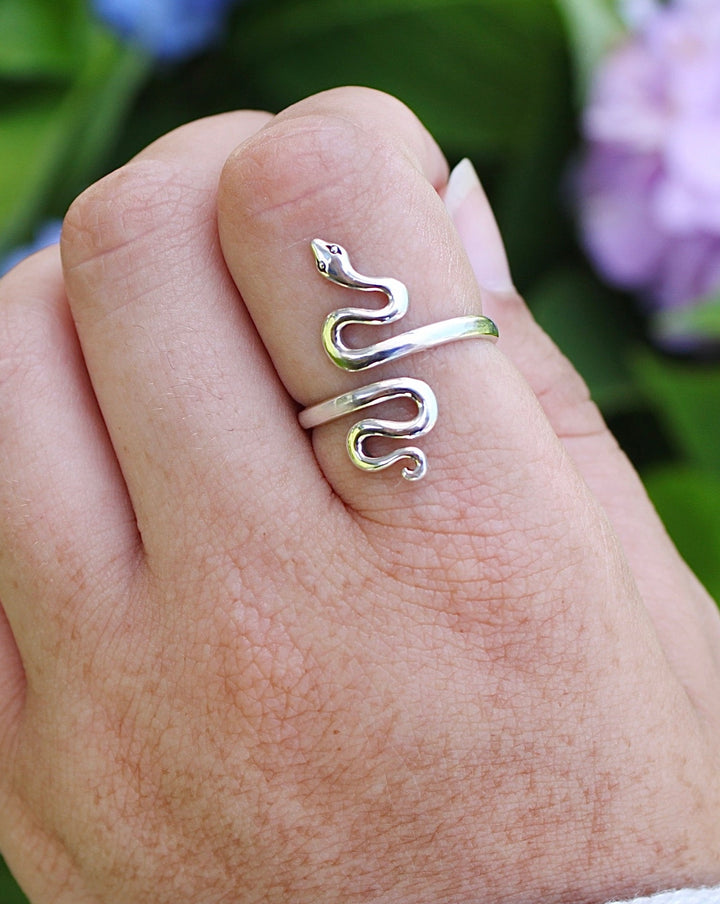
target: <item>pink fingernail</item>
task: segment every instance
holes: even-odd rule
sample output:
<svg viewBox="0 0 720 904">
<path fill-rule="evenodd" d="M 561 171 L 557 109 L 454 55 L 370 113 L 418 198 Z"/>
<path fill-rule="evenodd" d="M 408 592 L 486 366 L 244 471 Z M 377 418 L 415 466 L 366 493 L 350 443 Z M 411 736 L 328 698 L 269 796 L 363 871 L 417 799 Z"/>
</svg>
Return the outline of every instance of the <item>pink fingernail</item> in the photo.
<svg viewBox="0 0 720 904">
<path fill-rule="evenodd" d="M 513 283 L 502 239 L 490 205 L 471 161 L 465 157 L 450 173 L 444 196 L 445 204 L 458 231 L 479 284 L 492 291 L 503 292 L 513 291 Z"/>
</svg>

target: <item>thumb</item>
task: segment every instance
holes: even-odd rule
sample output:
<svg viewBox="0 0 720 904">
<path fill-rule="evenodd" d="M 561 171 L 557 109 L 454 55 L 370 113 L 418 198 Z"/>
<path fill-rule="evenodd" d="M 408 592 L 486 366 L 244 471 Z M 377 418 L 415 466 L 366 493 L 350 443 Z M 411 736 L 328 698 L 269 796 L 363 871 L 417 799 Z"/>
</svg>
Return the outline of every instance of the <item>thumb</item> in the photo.
<svg viewBox="0 0 720 904">
<path fill-rule="evenodd" d="M 444 196 L 446 205 L 461 238 L 482 293 L 484 311 L 503 326 L 498 344 L 531 386 L 557 436 L 562 441 L 586 483 L 607 513 L 624 549 L 640 591 L 670 663 L 694 701 L 704 712 L 720 720 L 720 708 L 716 700 L 717 651 L 720 647 L 720 622 L 715 604 L 679 556 L 651 505 L 640 479 L 606 425 L 582 378 L 536 321 L 514 287 L 502 239 L 490 205 L 471 162 L 464 159 L 451 173 Z"/>
</svg>

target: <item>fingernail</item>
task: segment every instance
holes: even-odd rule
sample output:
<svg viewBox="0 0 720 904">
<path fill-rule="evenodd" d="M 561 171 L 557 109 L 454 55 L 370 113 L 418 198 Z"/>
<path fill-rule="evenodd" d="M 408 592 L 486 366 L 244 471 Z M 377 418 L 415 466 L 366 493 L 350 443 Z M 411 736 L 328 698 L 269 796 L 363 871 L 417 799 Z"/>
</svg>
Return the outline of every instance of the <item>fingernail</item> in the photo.
<svg viewBox="0 0 720 904">
<path fill-rule="evenodd" d="M 490 205 L 473 165 L 466 157 L 450 173 L 444 196 L 445 205 L 458 231 L 479 284 L 488 289 L 499 292 L 512 291 L 514 287 L 502 239 Z"/>
</svg>

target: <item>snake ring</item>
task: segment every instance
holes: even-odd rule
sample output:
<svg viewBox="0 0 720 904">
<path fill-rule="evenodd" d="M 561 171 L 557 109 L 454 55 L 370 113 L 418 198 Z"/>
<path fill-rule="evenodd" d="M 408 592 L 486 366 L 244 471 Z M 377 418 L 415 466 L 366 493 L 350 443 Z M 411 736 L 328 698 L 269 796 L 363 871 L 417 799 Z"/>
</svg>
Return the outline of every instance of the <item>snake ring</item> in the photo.
<svg viewBox="0 0 720 904">
<path fill-rule="evenodd" d="M 471 338 L 498 339 L 498 330 L 492 320 L 480 315 L 458 317 L 423 326 L 361 348 L 353 348 L 344 341 L 343 332 L 347 326 L 357 324 L 384 325 L 400 320 L 408 310 L 409 301 L 407 287 L 398 279 L 365 277 L 352 267 L 346 250 L 338 244 L 315 239 L 311 243 L 318 271 L 335 284 L 354 290 L 385 293 L 388 303 L 380 309 L 348 307 L 338 309 L 328 315 L 322 328 L 322 344 L 332 362 L 346 371 L 358 372 L 457 340 Z M 379 471 L 398 462 L 405 462 L 401 475 L 408 480 L 420 480 L 427 472 L 427 458 L 423 451 L 413 446 L 405 446 L 384 455 L 370 455 L 364 446 L 370 438 L 413 439 L 428 433 L 435 424 L 438 412 L 436 397 L 430 386 L 421 380 L 402 377 L 378 381 L 304 409 L 299 415 L 300 426 L 310 429 L 362 409 L 396 398 L 408 398 L 417 406 L 417 416 L 408 420 L 391 420 L 366 417 L 353 425 L 347 434 L 347 451 L 354 466 L 366 471 Z"/>
</svg>

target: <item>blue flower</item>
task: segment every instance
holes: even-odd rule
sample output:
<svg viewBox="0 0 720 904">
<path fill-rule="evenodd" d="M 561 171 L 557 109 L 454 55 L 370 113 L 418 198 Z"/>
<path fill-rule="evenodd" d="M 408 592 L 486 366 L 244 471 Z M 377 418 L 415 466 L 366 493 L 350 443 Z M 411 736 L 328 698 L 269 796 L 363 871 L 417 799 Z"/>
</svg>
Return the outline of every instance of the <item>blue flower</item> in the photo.
<svg viewBox="0 0 720 904">
<path fill-rule="evenodd" d="M 226 13 L 235 0 L 93 0 L 93 6 L 96 13 L 104 22 L 124 38 L 136 42 L 157 58 L 168 60 L 184 59 L 202 50 L 219 38 L 224 24 Z"/>
<path fill-rule="evenodd" d="M 62 224 L 60 220 L 50 220 L 43 224 L 37 231 L 33 240 L 29 243 L 11 250 L 0 262 L 0 277 L 32 253 L 59 242 Z"/>
</svg>

